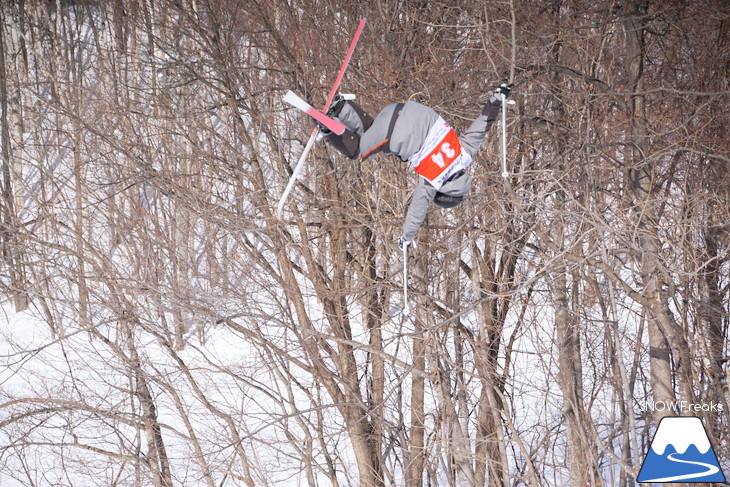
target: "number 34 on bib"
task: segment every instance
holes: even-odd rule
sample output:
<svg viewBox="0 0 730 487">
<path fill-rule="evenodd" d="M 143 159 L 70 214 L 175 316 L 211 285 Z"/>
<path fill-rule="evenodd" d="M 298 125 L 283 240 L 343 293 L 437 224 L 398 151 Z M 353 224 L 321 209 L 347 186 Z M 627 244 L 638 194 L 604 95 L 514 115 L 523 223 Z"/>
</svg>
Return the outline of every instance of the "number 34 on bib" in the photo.
<svg viewBox="0 0 730 487">
<path fill-rule="evenodd" d="M 440 151 L 436 153 L 431 155 L 432 162 L 442 169 L 447 167 L 455 158 L 457 154 L 455 149 L 450 146 L 452 145 L 448 142 L 443 142 L 440 147 Z"/>
<path fill-rule="evenodd" d="M 471 158 L 463 150 L 456 134 L 449 126 L 445 124 L 439 127 L 441 133 L 431 133 L 426 145 L 418 155 L 418 163 L 414 165 L 415 171 L 429 181 L 438 190 L 447 178 L 451 175 L 469 165 Z"/>
</svg>

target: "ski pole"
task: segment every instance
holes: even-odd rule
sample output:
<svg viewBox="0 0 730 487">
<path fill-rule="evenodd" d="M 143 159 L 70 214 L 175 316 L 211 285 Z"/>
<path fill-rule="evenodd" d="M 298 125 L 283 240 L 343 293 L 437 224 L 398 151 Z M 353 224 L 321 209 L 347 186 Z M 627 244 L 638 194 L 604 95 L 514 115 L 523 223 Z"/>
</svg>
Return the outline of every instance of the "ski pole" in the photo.
<svg viewBox="0 0 730 487">
<path fill-rule="evenodd" d="M 507 170 L 506 155 L 506 117 L 507 97 L 502 94 L 502 178 L 507 179 L 509 174 Z"/>
<path fill-rule="evenodd" d="M 277 205 L 277 218 L 281 221 L 284 205 L 289 195 L 297 181 L 304 167 L 304 162 L 307 158 L 316 140 L 318 129 L 315 127 L 294 169 L 287 185 Z"/>
<path fill-rule="evenodd" d="M 408 302 L 408 279 L 407 256 L 407 251 L 408 243 L 403 242 L 402 246 L 403 256 L 403 303 L 404 301 L 403 316 L 408 317 L 410 314 L 410 310 Z"/>
</svg>

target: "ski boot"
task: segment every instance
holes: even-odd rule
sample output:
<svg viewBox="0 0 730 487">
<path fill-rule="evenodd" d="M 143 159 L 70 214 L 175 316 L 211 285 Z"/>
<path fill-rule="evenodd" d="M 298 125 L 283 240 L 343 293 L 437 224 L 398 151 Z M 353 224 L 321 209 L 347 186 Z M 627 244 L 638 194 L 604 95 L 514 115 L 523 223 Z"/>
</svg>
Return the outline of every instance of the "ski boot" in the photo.
<svg viewBox="0 0 730 487">
<path fill-rule="evenodd" d="M 337 119 L 338 116 L 344 107 L 346 102 L 351 101 L 356 99 L 356 95 L 352 94 L 345 94 L 338 92 L 335 96 L 326 114 L 328 117 Z M 315 121 L 319 131 L 317 135 L 316 141 L 319 141 L 331 135 L 331 131 L 329 129 L 319 122 Z"/>
</svg>

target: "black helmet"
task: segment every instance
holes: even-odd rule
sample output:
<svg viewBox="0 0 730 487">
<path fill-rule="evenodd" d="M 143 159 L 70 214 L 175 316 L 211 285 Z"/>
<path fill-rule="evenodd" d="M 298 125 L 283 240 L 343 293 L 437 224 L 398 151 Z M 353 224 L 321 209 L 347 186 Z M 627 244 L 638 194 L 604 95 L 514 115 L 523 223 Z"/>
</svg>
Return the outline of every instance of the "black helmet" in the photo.
<svg viewBox="0 0 730 487">
<path fill-rule="evenodd" d="M 442 208 L 452 208 L 458 205 L 463 201 L 464 197 L 463 195 L 459 196 L 451 196 L 441 192 L 437 192 L 434 199 L 435 204 Z"/>
</svg>

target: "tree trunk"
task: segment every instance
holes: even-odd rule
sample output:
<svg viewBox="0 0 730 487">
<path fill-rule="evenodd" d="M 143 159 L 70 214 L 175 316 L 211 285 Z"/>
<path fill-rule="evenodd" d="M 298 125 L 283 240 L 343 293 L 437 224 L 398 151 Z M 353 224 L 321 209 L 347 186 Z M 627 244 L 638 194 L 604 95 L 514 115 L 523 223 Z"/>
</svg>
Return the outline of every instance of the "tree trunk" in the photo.
<svg viewBox="0 0 730 487">
<path fill-rule="evenodd" d="M 154 485 L 158 487 L 173 487 L 169 461 L 160 424 L 158 420 L 156 405 L 141 361 L 137 351 L 132 324 L 127 322 L 122 324 L 126 337 L 127 346 L 129 351 L 129 363 L 135 382 L 136 394 L 142 409 L 142 419 L 147 437 L 148 457 L 148 464 L 153 474 Z"/>
<path fill-rule="evenodd" d="M 476 462 L 475 469 L 475 484 L 481 486 L 488 482 L 489 487 L 504 487 L 509 485 L 508 461 L 502 421 L 503 406 L 500 399 L 503 391 L 499 370 L 499 353 L 504 325 L 504 320 L 509 304 L 509 299 L 499 300 L 493 296 L 508 288 L 514 272 L 514 263 L 519 253 L 518 247 L 508 250 L 505 244 L 501 261 L 497 263 L 495 247 L 488 238 L 483 252 L 474 243 L 471 250 L 475 256 L 475 265 L 472 270 L 477 289 L 480 289 L 484 300 L 479 308 L 480 328 L 476 352 L 476 364 L 482 388 L 479 397 L 477 417 L 477 433 L 475 449 Z"/>
<path fill-rule="evenodd" d="M 555 270 L 553 289 L 555 305 L 555 326 L 557 338 L 559 372 L 557 379 L 563 398 L 563 415 L 567 430 L 567 451 L 566 455 L 569 469 L 569 482 L 572 487 L 581 487 L 595 484 L 601 477 L 597 471 L 591 454 L 593 449 L 584 422 L 585 413 L 580 331 L 580 324 L 577 318 L 578 276 L 574 275 L 570 293 L 565 268 Z"/>
<path fill-rule="evenodd" d="M 28 308 L 29 298 L 26 289 L 22 259 L 22 243 L 18 241 L 17 227 L 18 195 L 18 186 L 22 187 L 21 167 L 15 156 L 22 150 L 21 92 L 19 76 L 21 70 L 12 68 L 20 54 L 15 39 L 20 37 L 17 32 L 18 27 L 8 13 L 12 6 L 2 5 L 0 9 L 0 108 L 2 112 L 0 120 L 0 144 L 2 148 L 2 208 L 0 212 L 0 221 L 2 225 L 0 232 L 0 243 L 3 257 L 8 267 L 11 290 L 16 311 L 23 311 Z M 21 11 L 19 15 L 23 16 L 25 12 Z"/>
<path fill-rule="evenodd" d="M 422 487 L 425 464 L 425 387 L 426 365 L 426 345 L 424 323 L 428 318 L 428 313 L 419 294 L 409 293 L 410 298 L 416 303 L 414 307 L 414 329 L 412 345 L 413 369 L 411 376 L 410 419 L 410 439 L 408 447 L 406 467 L 406 487 Z M 408 267 L 413 269 L 409 284 L 419 281 L 423 275 L 422 267 L 416 258 L 411 257 L 412 264 Z"/>
<path fill-rule="evenodd" d="M 647 311 L 649 336 L 652 391 L 654 402 L 672 403 L 675 399 L 674 380 L 678 383 L 680 399 L 692 401 L 691 372 L 691 362 L 688 343 L 669 306 L 673 285 L 667 273 L 663 272 L 660 256 L 663 247 L 658 235 L 658 227 L 661 216 L 662 207 L 658 202 L 658 189 L 662 187 L 655 178 L 651 161 L 645 159 L 651 150 L 643 91 L 644 57 L 644 27 L 640 18 L 646 10 L 647 2 L 640 0 L 632 3 L 623 24 L 625 39 L 625 68 L 628 78 L 628 88 L 633 94 L 627 106 L 627 116 L 630 122 L 630 133 L 632 164 L 628 172 L 630 183 L 633 191 L 634 203 L 639 220 L 636 225 L 639 244 L 644 254 L 640 269 L 645 295 L 649 302 Z M 655 410 L 656 421 L 669 414 L 668 410 Z"/>
</svg>

